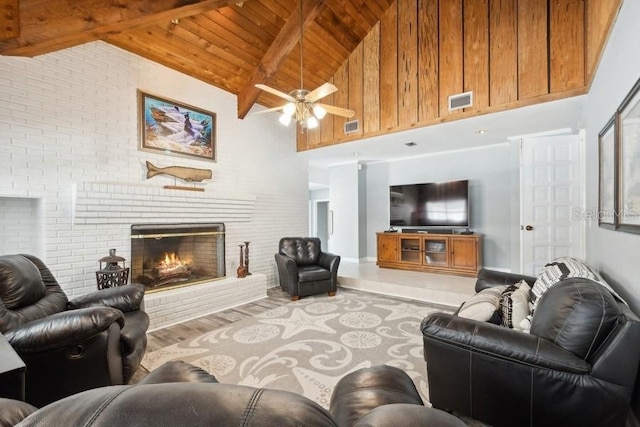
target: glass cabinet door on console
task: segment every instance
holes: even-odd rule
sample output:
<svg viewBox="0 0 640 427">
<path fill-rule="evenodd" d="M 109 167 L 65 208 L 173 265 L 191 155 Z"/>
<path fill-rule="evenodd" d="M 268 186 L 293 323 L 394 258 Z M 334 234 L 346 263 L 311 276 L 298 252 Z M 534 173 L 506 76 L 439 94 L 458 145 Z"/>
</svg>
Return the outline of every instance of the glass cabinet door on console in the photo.
<svg viewBox="0 0 640 427">
<path fill-rule="evenodd" d="M 400 261 L 405 263 L 420 264 L 422 263 L 422 253 L 420 245 L 420 238 L 409 238 L 401 237 L 400 240 Z"/>
<path fill-rule="evenodd" d="M 423 261 L 425 265 L 432 266 L 446 267 L 449 265 L 448 252 L 448 237 L 426 237 L 423 239 L 424 257 Z"/>
</svg>

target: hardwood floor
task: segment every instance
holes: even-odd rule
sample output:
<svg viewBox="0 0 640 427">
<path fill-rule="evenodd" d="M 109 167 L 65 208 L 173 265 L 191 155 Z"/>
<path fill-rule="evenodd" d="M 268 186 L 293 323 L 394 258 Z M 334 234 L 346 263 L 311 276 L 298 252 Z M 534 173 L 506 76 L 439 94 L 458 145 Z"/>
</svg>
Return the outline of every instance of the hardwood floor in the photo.
<svg viewBox="0 0 640 427">
<path fill-rule="evenodd" d="M 243 319 L 278 307 L 291 302 L 290 296 L 277 287 L 267 289 L 267 297 L 263 299 L 226 310 L 201 317 L 182 323 L 148 333 L 147 336 L 148 342 L 146 351 L 151 352 L 184 340 L 191 339 L 210 331 Z M 137 383 L 149 373 L 144 367 L 140 366 L 129 383 Z"/>
</svg>

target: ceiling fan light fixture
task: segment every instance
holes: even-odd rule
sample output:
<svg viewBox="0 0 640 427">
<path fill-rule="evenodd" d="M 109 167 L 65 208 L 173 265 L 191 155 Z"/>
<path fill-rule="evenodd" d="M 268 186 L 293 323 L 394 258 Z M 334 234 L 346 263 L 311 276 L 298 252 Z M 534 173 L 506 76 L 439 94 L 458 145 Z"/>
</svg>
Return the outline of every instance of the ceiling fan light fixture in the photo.
<svg viewBox="0 0 640 427">
<path fill-rule="evenodd" d="M 282 125 L 287 126 L 290 124 L 292 118 L 293 117 L 289 114 L 284 113 L 280 116 L 279 121 Z"/>
<path fill-rule="evenodd" d="M 309 129 L 313 129 L 318 127 L 319 123 L 317 118 L 313 116 L 311 116 L 306 119 L 306 127 Z"/>
<path fill-rule="evenodd" d="M 319 120 L 321 120 L 326 116 L 327 112 L 327 110 L 323 107 L 320 105 L 314 105 L 312 109 L 313 111 L 314 116 Z"/>
<path fill-rule="evenodd" d="M 295 104 L 292 102 L 290 102 L 285 105 L 283 109 L 284 114 L 291 116 L 296 113 L 296 104 Z"/>
<path fill-rule="evenodd" d="M 350 118 L 355 114 L 354 111 L 326 104 L 316 104 L 317 101 L 337 91 L 339 88 L 328 82 L 324 83 L 312 91 L 304 89 L 303 43 L 304 37 L 303 0 L 299 0 L 300 34 L 299 47 L 300 45 L 300 85 L 299 89 L 295 89 L 288 94 L 285 93 L 261 83 L 255 83 L 256 87 L 288 101 L 286 104 L 279 107 L 269 108 L 262 112 L 268 112 L 279 110 L 283 112 L 279 119 L 280 123 L 287 127 L 292 120 L 302 128 L 311 129 L 319 127 L 319 120 L 321 120 L 328 114 L 333 114 L 344 117 Z"/>
</svg>

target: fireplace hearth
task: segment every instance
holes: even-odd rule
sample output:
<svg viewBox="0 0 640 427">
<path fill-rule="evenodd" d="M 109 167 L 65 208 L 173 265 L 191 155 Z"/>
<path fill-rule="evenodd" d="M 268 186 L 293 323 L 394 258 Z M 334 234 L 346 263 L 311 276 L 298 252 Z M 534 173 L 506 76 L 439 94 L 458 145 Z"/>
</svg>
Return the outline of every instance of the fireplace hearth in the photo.
<svg viewBox="0 0 640 427">
<path fill-rule="evenodd" d="M 148 292 L 153 292 L 225 278 L 225 229 L 223 223 L 182 223 L 180 224 L 134 224 L 131 228 L 131 255 L 132 282 L 144 284 Z"/>
</svg>

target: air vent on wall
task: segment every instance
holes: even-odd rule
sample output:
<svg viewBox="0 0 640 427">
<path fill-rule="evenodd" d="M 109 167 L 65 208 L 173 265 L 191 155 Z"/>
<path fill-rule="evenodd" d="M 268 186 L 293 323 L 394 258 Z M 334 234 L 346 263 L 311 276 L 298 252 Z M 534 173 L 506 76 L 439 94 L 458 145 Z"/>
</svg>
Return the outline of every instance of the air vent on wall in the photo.
<svg viewBox="0 0 640 427">
<path fill-rule="evenodd" d="M 473 102 L 473 92 L 472 91 L 453 95 L 448 97 L 448 107 L 449 111 L 460 109 L 472 106 Z"/>
<path fill-rule="evenodd" d="M 347 134 L 358 132 L 360 130 L 359 125 L 359 121 L 360 120 L 356 119 L 355 120 L 347 121 L 344 124 L 344 133 Z"/>
</svg>

